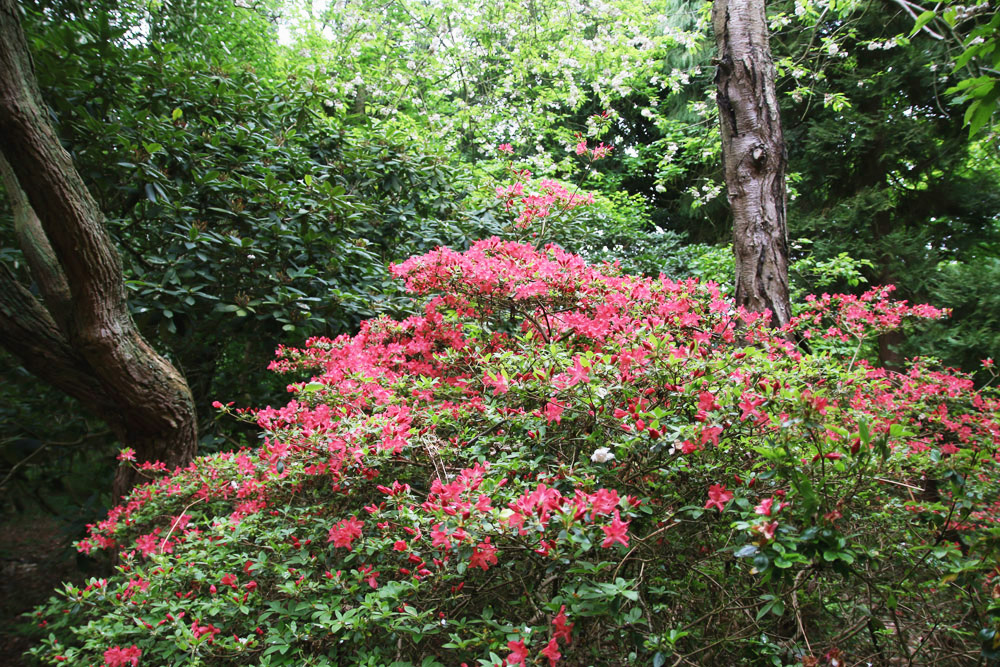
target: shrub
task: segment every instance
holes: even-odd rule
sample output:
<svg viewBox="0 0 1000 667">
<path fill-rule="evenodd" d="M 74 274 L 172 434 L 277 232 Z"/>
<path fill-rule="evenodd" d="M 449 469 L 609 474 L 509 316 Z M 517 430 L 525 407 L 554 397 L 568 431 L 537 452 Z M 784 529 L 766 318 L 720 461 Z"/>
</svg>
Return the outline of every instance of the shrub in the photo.
<svg viewBox="0 0 1000 667">
<path fill-rule="evenodd" d="M 973 390 L 969 379 L 917 363 L 904 375 L 873 368 L 859 352 L 865 339 L 908 320 L 941 317 L 941 310 L 889 301 L 888 290 L 814 300 L 785 333 L 764 328 L 760 315 L 737 310 L 711 283 L 630 277 L 565 252 L 488 239 L 461 253 L 442 248 L 392 268 L 412 293 L 427 297 L 422 314 L 402 321 L 370 319 L 355 337 L 312 338 L 303 349 L 280 348 L 272 369 L 295 376 L 288 405 L 251 411 L 222 408 L 256 421 L 266 433 L 261 448 L 206 456 L 172 474 L 153 463 L 139 464 L 153 478 L 96 525 L 78 548 L 119 554 L 115 575 L 66 589 L 37 613 L 50 635 L 31 652 L 43 663 L 173 665 L 480 665 L 783 664 L 908 660 L 960 663 L 996 654 L 1000 589 L 996 585 L 998 396 Z M 814 340 L 808 355 L 787 342 L 794 334 Z"/>
</svg>

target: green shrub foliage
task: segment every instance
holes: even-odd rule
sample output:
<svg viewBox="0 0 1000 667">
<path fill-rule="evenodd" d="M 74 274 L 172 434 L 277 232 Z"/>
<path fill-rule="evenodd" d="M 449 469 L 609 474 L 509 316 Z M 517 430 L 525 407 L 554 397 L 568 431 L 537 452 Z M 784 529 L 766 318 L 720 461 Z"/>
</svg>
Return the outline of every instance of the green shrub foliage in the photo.
<svg viewBox="0 0 1000 667">
<path fill-rule="evenodd" d="M 964 377 L 916 363 L 904 374 L 873 368 L 860 353 L 868 339 L 910 320 L 941 317 L 941 310 L 889 300 L 890 289 L 816 299 L 784 333 L 764 328 L 760 315 L 737 310 L 712 283 L 631 277 L 560 250 L 488 239 L 461 253 L 441 248 L 392 268 L 424 302 L 419 316 L 367 320 L 356 337 L 313 338 L 302 348 L 280 348 L 272 369 L 292 376 L 288 405 L 249 411 L 218 406 L 259 424 L 265 433 L 260 448 L 205 456 L 183 471 L 140 463 L 151 478 L 77 544 L 82 551 L 119 554 L 115 575 L 66 588 L 37 614 L 50 636 L 31 652 L 43 664 L 170 665 L 547 665 L 702 664 L 817 664 L 816 660 L 958 662 L 996 655 L 1000 591 L 996 589 L 998 397 Z M 794 336 L 812 341 L 807 354 L 788 341 Z"/>
</svg>

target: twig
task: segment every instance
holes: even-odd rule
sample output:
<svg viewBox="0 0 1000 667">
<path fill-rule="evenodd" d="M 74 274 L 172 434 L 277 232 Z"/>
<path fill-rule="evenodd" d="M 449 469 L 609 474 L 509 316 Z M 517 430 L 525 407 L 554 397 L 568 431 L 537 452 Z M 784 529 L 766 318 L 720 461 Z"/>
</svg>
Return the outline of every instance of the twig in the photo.
<svg viewBox="0 0 1000 667">
<path fill-rule="evenodd" d="M 912 3 L 908 2 L 908 0 L 892 0 L 899 6 L 915 21 L 918 19 L 918 16 L 911 7 Z M 922 26 L 922 30 L 935 39 L 944 41 L 945 37 L 933 31 L 926 25 Z M 918 9 L 924 9 L 918 5 Z"/>
<path fill-rule="evenodd" d="M 800 585 L 800 579 L 807 573 L 812 571 L 809 569 L 803 569 L 795 576 L 795 584 L 791 593 L 792 606 L 794 611 L 799 632 L 803 638 L 810 655 L 812 655 L 813 651 L 804 627 L 800 608 L 798 600 L 797 591 Z"/>
<path fill-rule="evenodd" d="M 205 499 L 199 498 L 188 504 L 180 513 L 174 521 L 170 529 L 162 541 L 157 551 L 162 554 L 165 546 L 170 537 L 182 519 L 186 511 L 189 509 L 195 504 Z"/>
<path fill-rule="evenodd" d="M 892 480 L 878 477 L 872 477 L 877 481 L 891 484 L 923 492 L 925 489 L 915 486 Z"/>
<path fill-rule="evenodd" d="M 656 530 L 643 538 L 638 538 L 634 541 L 641 543 L 664 531 L 669 529 L 681 523 L 678 521 Z M 616 568 L 612 578 L 617 578 L 618 573 L 623 565 L 642 544 L 637 544 L 625 555 Z"/>
</svg>

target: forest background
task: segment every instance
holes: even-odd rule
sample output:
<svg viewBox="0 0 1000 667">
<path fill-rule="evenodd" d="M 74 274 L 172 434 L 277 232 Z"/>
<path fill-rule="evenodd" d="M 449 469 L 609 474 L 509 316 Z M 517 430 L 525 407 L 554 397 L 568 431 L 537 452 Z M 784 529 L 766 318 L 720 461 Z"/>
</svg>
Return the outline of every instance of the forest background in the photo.
<svg viewBox="0 0 1000 667">
<path fill-rule="evenodd" d="M 485 236 L 556 244 L 593 262 L 616 261 L 628 273 L 732 283 L 731 221 L 722 178 L 709 3 L 685 2 L 331 2 L 66 2 L 21 3 L 39 86 L 61 140 L 104 214 L 123 261 L 130 310 L 142 334 L 185 374 L 198 408 L 200 454 L 256 443 L 256 430 L 217 414 L 213 400 L 242 406 L 279 404 L 286 383 L 266 371 L 278 343 L 301 344 L 308 336 L 354 333 L 364 318 L 406 315 L 412 307 L 386 267 L 442 245 L 460 249 Z M 806 293 L 861 292 L 874 285 L 895 284 L 897 298 L 952 308 L 952 318 L 881 336 L 865 353 L 873 362 L 897 368 L 905 357 L 930 357 L 988 380 L 980 361 L 1000 354 L 1000 246 L 997 136 L 989 119 L 996 101 L 991 53 L 964 53 L 995 43 L 996 8 L 951 6 L 931 17 L 917 3 L 876 1 L 772 2 L 768 14 L 787 151 L 793 304 L 802 307 Z M 56 516 L 68 542 L 110 506 L 117 442 L 105 426 L 61 393 L 41 385 L 14 356 L 3 354 L 0 390 L 0 439 L 5 517 L 14 523 Z M 516 183 L 542 189 L 541 179 L 556 179 L 570 192 L 594 193 L 594 204 L 564 211 L 537 225 L 521 226 L 496 193 Z M 8 197 L 0 210 L 0 260 L 13 280 L 30 284 Z"/>
</svg>

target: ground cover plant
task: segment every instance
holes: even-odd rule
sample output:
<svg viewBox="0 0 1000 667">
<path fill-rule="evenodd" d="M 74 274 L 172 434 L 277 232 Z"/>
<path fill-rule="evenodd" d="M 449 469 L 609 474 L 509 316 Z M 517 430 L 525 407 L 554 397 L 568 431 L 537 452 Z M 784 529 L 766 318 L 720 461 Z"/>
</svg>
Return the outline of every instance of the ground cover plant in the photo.
<svg viewBox="0 0 1000 667">
<path fill-rule="evenodd" d="M 613 265 L 592 266 L 553 245 L 543 248 L 493 238 L 462 252 L 441 248 L 392 267 L 423 309 L 403 321 L 369 319 L 355 336 L 310 339 L 303 348 L 280 347 L 271 368 L 291 378 L 289 404 L 255 410 L 219 405 L 222 410 L 258 423 L 265 435 L 261 447 L 205 456 L 179 472 L 119 457 L 151 477 L 77 543 L 81 552 L 118 554 L 115 575 L 66 588 L 36 615 L 48 636 L 31 653 L 42 665 L 363 665 L 886 664 L 969 664 L 996 659 L 1000 621 L 998 455 L 1000 401 L 992 389 L 975 390 L 969 378 L 917 361 L 901 374 L 870 366 L 871 341 L 882 332 L 946 314 L 935 308 L 891 300 L 891 290 L 814 298 L 783 332 L 766 327 L 766 315 L 736 309 L 714 284 L 625 276 Z"/>
</svg>

